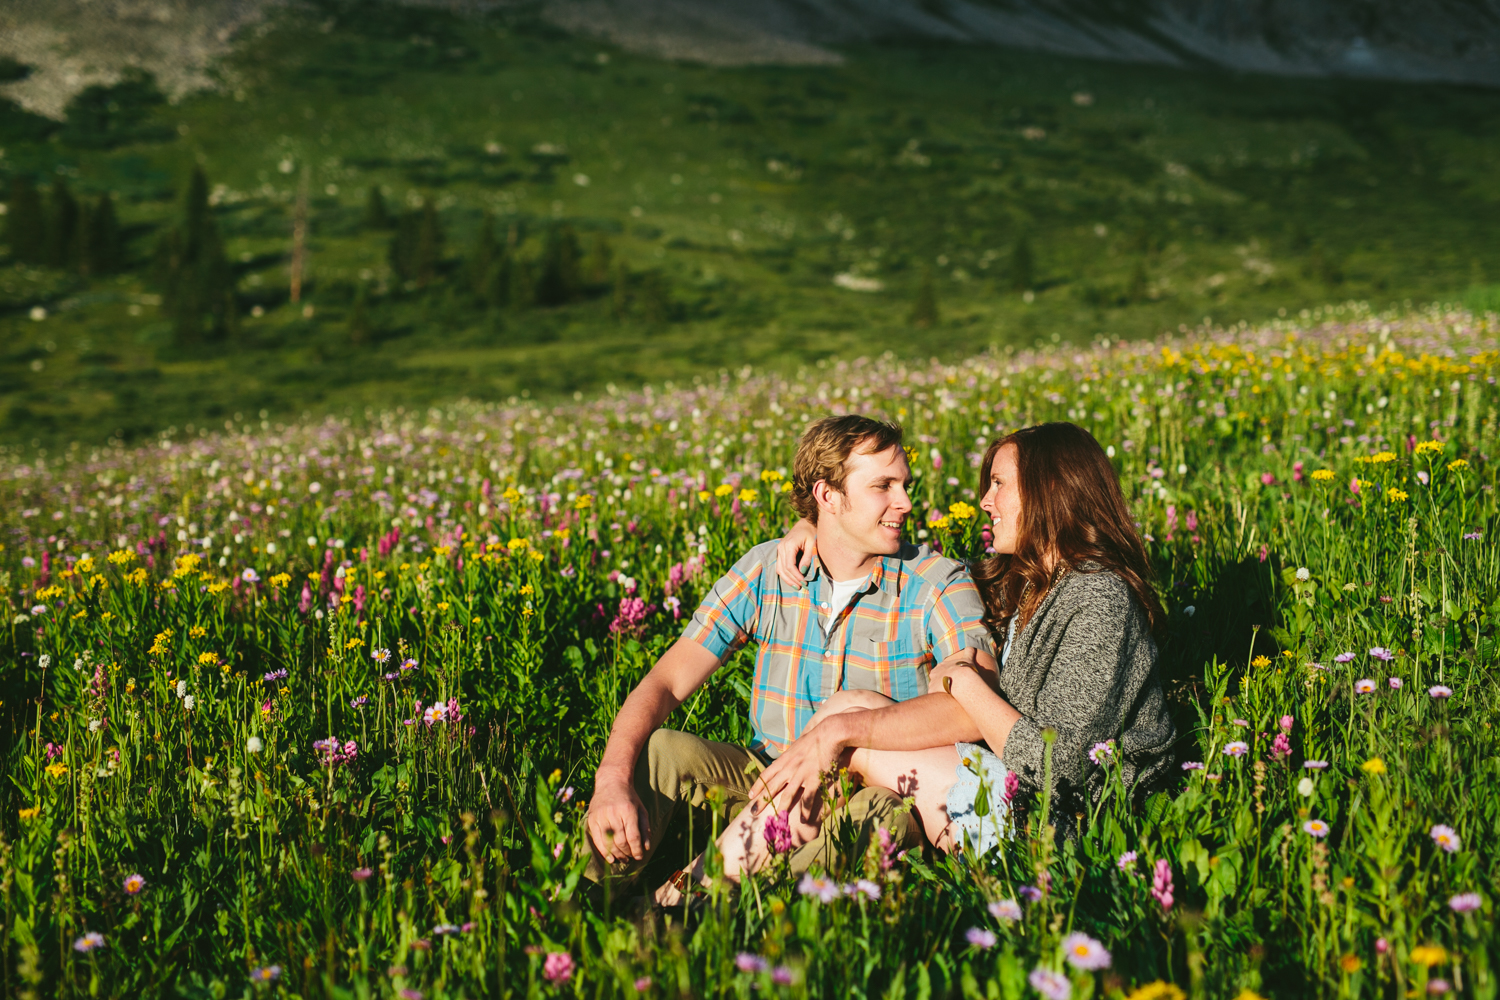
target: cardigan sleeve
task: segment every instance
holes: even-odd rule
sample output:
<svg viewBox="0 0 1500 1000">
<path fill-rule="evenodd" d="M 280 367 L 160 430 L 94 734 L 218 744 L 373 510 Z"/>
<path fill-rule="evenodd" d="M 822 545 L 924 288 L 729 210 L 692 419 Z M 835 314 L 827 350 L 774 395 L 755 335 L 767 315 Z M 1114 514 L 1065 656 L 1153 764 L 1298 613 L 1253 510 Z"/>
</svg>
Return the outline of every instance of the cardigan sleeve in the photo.
<svg viewBox="0 0 1500 1000">
<path fill-rule="evenodd" d="M 1133 707 L 1135 696 L 1148 676 L 1140 676 L 1143 661 L 1147 675 L 1155 656 L 1141 656 L 1140 642 L 1152 642 L 1141 611 L 1135 606 L 1122 580 L 1112 574 L 1077 574 L 1037 626 L 1040 630 L 1027 645 L 1043 659 L 1051 652 L 1050 661 L 1042 664 L 1033 711 L 1024 713 L 1007 738 L 1002 757 L 1004 764 L 1034 788 L 1042 786 L 1044 770 L 1044 728 L 1057 733 L 1052 752 L 1052 778 L 1062 794 L 1084 796 L 1090 773 L 1098 767 L 1088 756 L 1094 745 L 1118 737 Z"/>
</svg>

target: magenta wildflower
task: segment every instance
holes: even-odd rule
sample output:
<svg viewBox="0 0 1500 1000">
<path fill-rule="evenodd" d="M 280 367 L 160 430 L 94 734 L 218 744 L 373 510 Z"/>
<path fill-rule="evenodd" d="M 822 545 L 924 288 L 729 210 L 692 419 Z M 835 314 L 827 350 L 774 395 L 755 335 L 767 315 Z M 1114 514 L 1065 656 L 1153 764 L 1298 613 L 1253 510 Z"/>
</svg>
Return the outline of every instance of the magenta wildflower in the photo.
<svg viewBox="0 0 1500 1000">
<path fill-rule="evenodd" d="M 1028 975 L 1028 982 L 1048 1000 L 1069 1000 L 1071 993 L 1071 984 L 1067 977 L 1059 973 L 1039 966 Z"/>
<path fill-rule="evenodd" d="M 1224 755 L 1236 758 L 1242 757 L 1249 751 L 1249 747 L 1247 743 L 1243 741 L 1233 741 L 1225 745 L 1222 751 Z"/>
<path fill-rule="evenodd" d="M 988 911 L 995 919 L 1007 922 L 1016 921 L 1022 919 L 1022 910 L 1015 899 L 1004 899 L 988 904 Z"/>
<path fill-rule="evenodd" d="M 1374 658 L 1383 662 L 1387 662 L 1394 659 L 1394 655 L 1389 649 L 1382 647 L 1372 647 L 1369 651 L 1369 655 Z"/>
<path fill-rule="evenodd" d="M 1110 967 L 1112 961 L 1110 953 L 1103 947 L 1102 943 L 1081 932 L 1074 932 L 1067 935 L 1062 942 L 1065 958 L 1070 965 L 1082 971 L 1094 971 Z"/>
<path fill-rule="evenodd" d="M 1435 685 L 1429 688 L 1428 692 L 1430 696 L 1435 699 L 1446 699 L 1452 696 L 1452 689 L 1444 685 Z"/>
<path fill-rule="evenodd" d="M 146 881 L 143 876 L 137 873 L 127 876 L 124 880 L 123 885 L 123 889 L 126 894 L 132 896 L 140 894 L 145 889 Z"/>
<path fill-rule="evenodd" d="M 1203 770 L 1205 766 L 1202 762 L 1194 761 L 1186 761 L 1181 764 L 1182 770 L 1186 771 Z"/>
<path fill-rule="evenodd" d="M 373 870 L 368 867 L 361 867 L 351 870 L 350 875 L 355 882 L 361 883 L 369 879 L 373 874 Z"/>
<path fill-rule="evenodd" d="M 634 982 L 634 987 L 637 992 L 643 992 L 652 986 L 652 978 L 649 976 L 643 976 L 638 978 Z"/>
<path fill-rule="evenodd" d="M 1040 888 L 1030 885 L 1024 885 L 1018 888 L 1018 895 L 1024 900 L 1029 903 L 1034 903 L 1040 901 L 1043 897 L 1044 893 Z"/>
<path fill-rule="evenodd" d="M 1449 906 L 1454 912 L 1461 913 L 1473 912 L 1482 906 L 1482 900 L 1478 893 L 1470 892 L 1455 895 L 1449 899 Z"/>
<path fill-rule="evenodd" d="M 1389 943 L 1385 937 L 1378 937 L 1375 942 L 1375 949 L 1377 953 L 1383 955 L 1387 953 L 1389 949 Z"/>
<path fill-rule="evenodd" d="M 282 968 L 277 964 L 253 968 L 250 973 L 251 983 L 269 983 L 277 981 L 282 976 Z"/>
<path fill-rule="evenodd" d="M 767 817 L 764 826 L 764 833 L 767 849 L 774 854 L 782 854 L 792 849 L 793 843 L 789 810 L 782 810 Z"/>
<path fill-rule="evenodd" d="M 1434 995 L 1440 995 L 1445 994 L 1452 989 L 1451 985 L 1446 979 L 1440 978 L 1434 978 L 1429 980 L 1427 986 L 1427 993 Z"/>
<path fill-rule="evenodd" d="M 878 901 L 882 895 L 882 891 L 880 885 L 868 879 L 860 879 L 846 888 L 846 895 L 861 895 L 873 901 Z"/>
<path fill-rule="evenodd" d="M 1350 662 L 1355 659 L 1355 654 L 1352 652 L 1344 652 L 1334 656 L 1334 662 L 1341 664 Z"/>
<path fill-rule="evenodd" d="M 1088 753 L 1089 758 L 1097 765 L 1102 765 L 1107 759 L 1113 755 L 1114 749 L 1112 742 L 1096 742 Z"/>
<path fill-rule="evenodd" d="M 1163 911 L 1171 910 L 1174 902 L 1172 873 L 1169 862 L 1165 859 L 1158 859 L 1154 865 L 1151 893 L 1162 907 Z"/>
<path fill-rule="evenodd" d="M 1354 685 L 1354 690 L 1356 694 L 1368 694 L 1373 693 L 1376 689 L 1376 684 L 1373 679 L 1365 678 L 1361 678 L 1356 681 Z"/>
<path fill-rule="evenodd" d="M 998 939 L 994 932 L 986 928 L 972 927 L 965 932 L 965 938 L 970 945 L 981 950 L 986 950 L 994 946 Z"/>
<path fill-rule="evenodd" d="M 746 952 L 740 952 L 735 959 L 735 965 L 740 972 L 748 974 L 755 974 L 767 971 L 769 964 L 766 959 L 754 954 Z"/>
<path fill-rule="evenodd" d="M 1313 759 L 1311 760 L 1305 760 L 1303 766 L 1305 769 L 1320 770 L 1328 769 L 1329 761 Z"/>
<path fill-rule="evenodd" d="M 771 972 L 771 979 L 774 985 L 790 986 L 793 982 L 793 974 L 791 969 L 786 966 L 776 966 Z"/>
<path fill-rule="evenodd" d="M 88 932 L 76 939 L 73 944 L 73 949 L 78 952 L 88 954 L 104 946 L 105 942 L 103 935 L 98 932 Z"/>
<path fill-rule="evenodd" d="M 1315 838 L 1320 839 L 1326 838 L 1331 829 L 1328 823 L 1320 819 L 1313 818 L 1304 822 L 1302 827 L 1305 832 Z"/>
<path fill-rule="evenodd" d="M 1128 871 L 1132 869 L 1138 858 L 1137 852 L 1133 851 L 1125 851 L 1117 858 L 1117 867 L 1122 871 Z"/>
<path fill-rule="evenodd" d="M 558 983 L 567 982 L 571 980 L 575 968 L 574 961 L 569 953 L 563 952 L 551 952 L 546 955 L 543 966 L 543 975 L 549 982 Z"/>
<path fill-rule="evenodd" d="M 1436 824 L 1431 827 L 1430 835 L 1435 844 L 1448 853 L 1454 853 L 1461 849 L 1461 840 L 1458 834 L 1452 827 L 1442 824 Z"/>
<path fill-rule="evenodd" d="M 1004 798 L 1006 802 L 1010 802 L 1014 800 L 1020 789 L 1020 781 L 1019 776 L 1012 771 L 1007 770 L 1004 780 Z"/>
<path fill-rule="evenodd" d="M 1282 715 L 1279 721 L 1279 725 L 1283 732 L 1290 734 L 1294 726 L 1294 718 L 1290 715 Z"/>
<path fill-rule="evenodd" d="M 819 877 L 806 873 L 798 884 L 798 893 L 807 896 L 814 896 L 824 903 L 831 903 L 840 896 L 840 888 L 836 882 L 825 877 Z"/>
<path fill-rule="evenodd" d="M 1389 685 L 1392 690 L 1400 690 L 1404 685 L 1404 681 L 1398 677 L 1390 677 L 1388 680 Z"/>
<path fill-rule="evenodd" d="M 1270 757 L 1274 761 L 1283 761 L 1291 756 L 1292 748 L 1287 734 L 1279 731 L 1273 739 Z"/>
</svg>

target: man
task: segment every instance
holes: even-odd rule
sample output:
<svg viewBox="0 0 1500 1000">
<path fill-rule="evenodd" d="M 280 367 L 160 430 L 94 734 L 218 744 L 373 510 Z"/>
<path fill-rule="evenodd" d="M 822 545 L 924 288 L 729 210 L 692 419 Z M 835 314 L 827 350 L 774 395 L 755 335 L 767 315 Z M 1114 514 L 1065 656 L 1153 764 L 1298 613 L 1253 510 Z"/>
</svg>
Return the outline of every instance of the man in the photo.
<svg viewBox="0 0 1500 1000">
<path fill-rule="evenodd" d="M 911 477 L 899 426 L 854 415 L 818 420 L 802 436 L 794 462 L 792 504 L 815 525 L 817 558 L 805 588 L 785 588 L 776 572 L 775 539 L 753 547 L 714 585 L 680 637 L 628 697 L 616 719 L 598 771 L 587 823 L 595 853 L 587 874 L 597 882 L 610 873 L 632 878 L 643 868 L 679 803 L 701 805 L 715 787 L 731 809 L 789 791 L 807 816 L 816 814 L 821 773 L 848 748 L 907 750 L 981 738 L 966 714 L 945 693 L 928 694 L 929 684 L 960 662 L 973 662 L 993 684 L 995 662 L 978 592 L 961 563 L 902 542 L 902 529 L 913 506 L 908 494 Z M 754 738 L 748 749 L 659 728 L 670 712 L 690 697 L 721 664 L 751 639 L 759 643 L 749 708 Z M 841 808 L 864 839 L 882 826 L 908 846 L 920 841 L 920 832 L 905 813 L 897 814 L 900 797 L 890 789 L 864 787 Z M 838 690 L 875 692 L 897 703 L 888 707 L 830 717 L 800 737 L 820 704 Z M 833 860 L 822 836 L 793 854 L 793 871 Z M 758 781 L 745 773 L 769 761 Z"/>
</svg>

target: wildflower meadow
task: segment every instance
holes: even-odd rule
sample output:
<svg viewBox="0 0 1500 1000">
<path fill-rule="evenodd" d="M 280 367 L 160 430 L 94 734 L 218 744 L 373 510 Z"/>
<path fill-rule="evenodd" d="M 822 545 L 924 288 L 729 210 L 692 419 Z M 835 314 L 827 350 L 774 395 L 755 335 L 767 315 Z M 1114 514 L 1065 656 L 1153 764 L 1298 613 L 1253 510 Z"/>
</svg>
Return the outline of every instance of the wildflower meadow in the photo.
<svg viewBox="0 0 1500 1000">
<path fill-rule="evenodd" d="M 0 993 L 17 997 L 597 997 L 1170 998 L 1496 996 L 1499 788 L 1495 617 L 1500 614 L 1496 470 L 1500 318 L 1440 307 L 1382 314 L 1349 302 L 1256 327 L 1201 328 L 1154 340 L 983 354 L 955 364 L 876 359 L 818 365 L 787 376 L 740 371 L 554 406 L 470 404 L 289 425 L 250 419 L 192 433 L 170 430 L 144 446 L 7 457 L 0 469 L 0 576 L 7 603 L 1 636 Z M 794 878 L 775 867 L 683 914 L 660 915 L 583 883 L 583 820 L 593 772 L 615 711 L 712 582 L 743 550 L 788 526 L 787 473 L 798 434 L 817 416 L 857 410 L 904 424 L 920 501 L 911 534 L 962 558 L 983 555 L 988 533 L 975 507 L 978 457 L 993 438 L 1039 420 L 1075 420 L 1107 446 L 1146 536 L 1168 618 L 1161 661 L 1182 735 L 1169 787 L 1135 798 L 1116 781 L 1059 842 L 1049 799 L 1013 790 L 1011 839 L 985 860 L 873 847 L 840 869 Z M 747 739 L 748 651 L 728 663 L 668 724 L 728 742 Z M 717 821 L 711 800 L 661 852 L 662 876 L 703 844 Z M 1100 744 L 1092 766 L 1113 768 L 1113 747 Z"/>
</svg>

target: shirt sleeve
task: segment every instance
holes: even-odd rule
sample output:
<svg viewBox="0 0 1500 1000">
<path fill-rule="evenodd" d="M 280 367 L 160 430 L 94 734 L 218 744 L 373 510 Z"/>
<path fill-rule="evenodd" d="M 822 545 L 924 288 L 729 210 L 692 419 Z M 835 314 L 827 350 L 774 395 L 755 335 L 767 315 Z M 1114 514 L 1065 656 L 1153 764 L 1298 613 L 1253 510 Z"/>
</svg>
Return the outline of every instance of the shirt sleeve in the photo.
<svg viewBox="0 0 1500 1000">
<path fill-rule="evenodd" d="M 766 567 L 764 556 L 757 547 L 746 554 L 717 581 L 705 596 L 684 630 L 683 638 L 691 639 L 716 655 L 721 663 L 744 646 L 755 636 L 760 608 L 761 584 Z"/>
<path fill-rule="evenodd" d="M 996 658 L 994 641 L 984 620 L 984 607 L 977 588 L 967 571 L 960 565 L 956 565 L 949 577 L 936 588 L 928 615 L 928 638 L 936 660 L 940 662 L 965 649 L 975 649 Z"/>
</svg>

